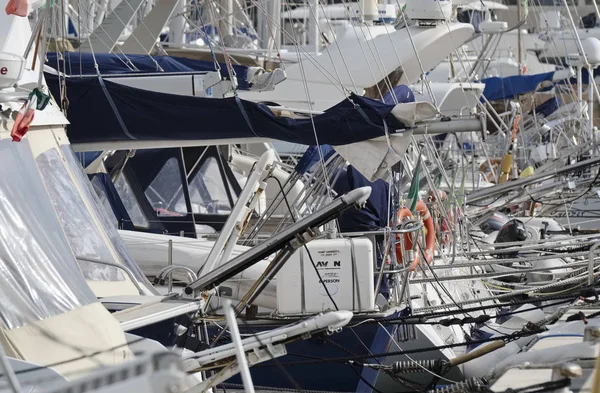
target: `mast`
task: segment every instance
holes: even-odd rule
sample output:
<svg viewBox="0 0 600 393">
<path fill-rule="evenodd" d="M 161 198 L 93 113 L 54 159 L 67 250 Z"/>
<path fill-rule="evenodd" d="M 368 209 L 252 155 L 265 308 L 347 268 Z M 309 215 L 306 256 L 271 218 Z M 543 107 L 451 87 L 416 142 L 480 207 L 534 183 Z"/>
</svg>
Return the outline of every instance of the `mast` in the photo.
<svg viewBox="0 0 600 393">
<path fill-rule="evenodd" d="M 257 17 L 257 27 L 262 47 L 268 50 L 268 57 L 271 57 L 271 49 L 280 47 L 281 40 L 280 25 L 282 29 L 281 23 L 281 0 L 268 0 L 264 1 L 264 8 L 258 10 Z"/>
<path fill-rule="evenodd" d="M 101 25 L 107 12 L 107 10 L 109 6 L 109 1 L 107 0 L 101 0 L 98 4 L 98 9 L 95 15 L 95 19 L 94 24 L 92 30 Z"/>
<path fill-rule="evenodd" d="M 522 31 L 521 26 L 519 26 L 518 31 L 518 57 L 519 71 L 519 75 L 523 75 L 523 62 L 522 41 Z M 518 6 L 518 18 L 519 22 L 521 21 L 522 17 L 522 1 L 520 0 L 517 2 Z"/>
<path fill-rule="evenodd" d="M 186 4 L 186 0 L 179 0 L 177 5 L 175 9 L 174 16 L 170 23 L 169 40 L 170 44 L 175 45 L 179 45 L 184 44 L 184 40 L 185 20 L 184 15 Z"/>
<path fill-rule="evenodd" d="M 311 18 L 310 12 L 308 18 L 309 18 L 308 25 L 309 36 L 308 40 L 309 44 L 309 48 L 308 51 L 318 55 L 320 47 L 319 44 L 320 40 L 319 27 L 319 20 L 320 16 L 319 9 L 319 0 L 310 0 L 309 9 L 312 9 L 314 17 Z"/>
<path fill-rule="evenodd" d="M 373 21 L 377 19 L 379 15 L 378 14 L 378 0 L 359 0 L 360 18 L 367 24 L 372 25 Z"/>
<path fill-rule="evenodd" d="M 273 23 L 271 24 L 272 28 L 272 33 L 273 47 L 276 49 L 280 47 L 281 43 L 281 31 L 284 27 L 282 23 L 281 14 L 282 5 L 281 0 L 272 0 L 273 12 Z"/>
<path fill-rule="evenodd" d="M 229 35 L 233 35 L 233 15 L 234 11 L 233 4 L 233 0 L 219 0 L 220 5 L 219 9 L 221 14 L 218 25 L 220 32 L 222 38 Z"/>
<path fill-rule="evenodd" d="M 82 6 L 80 12 L 79 18 L 82 23 L 81 30 L 83 31 L 78 31 L 78 34 L 86 37 L 90 35 L 93 31 L 95 27 L 96 5 L 96 1 L 84 0 L 81 2 Z"/>
</svg>

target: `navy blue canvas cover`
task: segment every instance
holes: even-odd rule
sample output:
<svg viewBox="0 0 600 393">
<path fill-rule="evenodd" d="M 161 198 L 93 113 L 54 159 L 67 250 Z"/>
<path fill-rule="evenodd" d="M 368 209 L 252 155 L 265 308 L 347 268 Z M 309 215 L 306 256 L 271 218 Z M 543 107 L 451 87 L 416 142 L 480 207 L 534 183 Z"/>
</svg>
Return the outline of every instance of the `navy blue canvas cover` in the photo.
<svg viewBox="0 0 600 393">
<path fill-rule="evenodd" d="M 222 99 L 194 97 L 160 93 L 126 86 L 96 77 L 74 77 L 66 79 L 66 93 L 69 103 L 67 114 L 70 123 L 67 128 L 69 139 L 74 144 L 96 142 L 140 140 L 205 140 L 222 139 L 243 140 L 247 138 L 260 137 L 307 145 L 327 144 L 334 145 L 343 145 L 380 137 L 406 127 L 390 113 L 394 107 L 375 100 L 353 95 L 323 113 L 312 118 L 298 118 L 276 117 L 267 106 L 233 97 Z M 58 77 L 47 73 L 46 80 L 54 97 L 59 97 L 60 82 Z"/>
<path fill-rule="evenodd" d="M 46 65 L 70 75 L 77 76 L 86 76 L 97 75 L 98 71 L 101 75 L 122 74 L 149 73 L 163 72 L 167 73 L 200 72 L 216 71 L 215 62 L 168 56 L 156 56 L 127 54 L 76 52 L 68 52 L 62 53 L 48 52 Z M 232 65 L 238 81 L 238 89 L 247 90 L 250 86 L 247 80 L 248 66 Z M 220 64 L 220 72 L 223 78 L 229 79 L 229 72 L 226 64 Z M 98 70 L 95 69 L 98 63 Z"/>
<path fill-rule="evenodd" d="M 548 73 L 529 75 L 517 75 L 503 78 L 499 77 L 494 77 L 482 79 L 481 82 L 486 84 L 483 95 L 488 101 L 511 99 L 518 95 L 536 91 L 541 82 L 552 81 L 555 72 L 548 72 Z"/>
</svg>

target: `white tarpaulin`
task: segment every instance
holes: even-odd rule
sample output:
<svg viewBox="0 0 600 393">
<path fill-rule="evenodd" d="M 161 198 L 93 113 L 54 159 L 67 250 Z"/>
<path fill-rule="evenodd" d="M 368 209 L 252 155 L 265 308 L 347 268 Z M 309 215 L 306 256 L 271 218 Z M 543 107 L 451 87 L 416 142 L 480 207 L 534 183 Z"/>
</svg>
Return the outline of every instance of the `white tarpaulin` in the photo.
<svg viewBox="0 0 600 393">
<path fill-rule="evenodd" d="M 99 366 L 118 363 L 132 356 L 119 324 L 102 305 L 86 283 L 59 222 L 33 158 L 27 138 L 17 144 L 6 138 L 0 141 L 0 254 L 0 341 L 8 356 L 27 361 L 40 366 L 48 366 L 72 378 Z"/>
<path fill-rule="evenodd" d="M 44 319 L 96 301 L 96 298 L 85 282 L 59 224 L 56 219 L 53 208 L 49 201 L 26 140 L 16 144 L 7 139 L 0 141 L 0 222 L 0 295 L 2 302 L 0 320 L 5 328 L 13 329 L 28 322 Z"/>
</svg>

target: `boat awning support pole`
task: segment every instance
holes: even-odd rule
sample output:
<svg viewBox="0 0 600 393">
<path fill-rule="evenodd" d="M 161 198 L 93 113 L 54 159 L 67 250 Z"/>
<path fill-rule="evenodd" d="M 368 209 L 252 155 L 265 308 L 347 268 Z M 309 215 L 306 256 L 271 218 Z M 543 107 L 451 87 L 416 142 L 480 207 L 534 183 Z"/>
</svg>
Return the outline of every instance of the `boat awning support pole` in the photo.
<svg viewBox="0 0 600 393">
<path fill-rule="evenodd" d="M 204 264 L 199 270 L 197 275 L 201 276 L 203 272 L 209 272 L 222 263 L 227 261 L 248 217 L 258 202 L 258 198 L 252 198 L 253 194 L 258 193 L 260 195 L 266 186 L 266 177 L 269 175 L 275 159 L 275 152 L 269 148 L 260 158 L 257 162 L 245 185 L 220 234 Z"/>
<path fill-rule="evenodd" d="M 235 313 L 230 300 L 224 300 L 225 316 L 231 332 L 231 338 L 234 345 L 236 357 L 242 380 L 244 387 L 245 393 L 254 393 L 254 387 L 250 373 L 244 349 L 236 319 Z"/>
</svg>

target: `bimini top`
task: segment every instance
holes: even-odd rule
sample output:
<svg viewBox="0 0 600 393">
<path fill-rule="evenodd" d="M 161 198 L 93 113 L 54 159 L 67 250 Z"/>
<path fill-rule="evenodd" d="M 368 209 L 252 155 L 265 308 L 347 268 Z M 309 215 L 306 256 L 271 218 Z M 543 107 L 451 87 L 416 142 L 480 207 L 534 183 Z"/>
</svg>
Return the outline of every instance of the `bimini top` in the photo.
<svg viewBox="0 0 600 393">
<path fill-rule="evenodd" d="M 97 75 L 98 71 L 103 75 L 116 74 L 155 73 L 159 72 L 170 73 L 180 73 L 216 71 L 215 62 L 190 59 L 181 57 L 138 55 L 131 54 L 123 55 L 110 53 L 68 52 L 64 53 L 48 52 L 46 64 L 55 69 L 64 72 L 68 75 L 86 76 Z M 248 66 L 232 65 L 237 76 L 238 88 L 244 90 L 248 90 L 250 86 L 247 80 Z M 226 64 L 220 64 L 220 73 L 223 78 L 229 79 L 229 72 Z M 96 62 L 99 66 L 96 71 Z"/>
<path fill-rule="evenodd" d="M 72 144 L 133 141 L 206 141 L 227 139 L 227 144 L 254 138 L 266 138 L 307 145 L 329 144 L 334 145 L 344 145 L 384 136 L 386 131 L 392 134 L 399 129 L 406 129 L 405 125 L 392 114 L 395 105 L 388 105 L 377 101 L 354 95 L 313 118 L 300 118 L 276 117 L 270 109 L 264 105 L 236 98 L 214 99 L 161 93 L 129 87 L 95 77 L 80 78 L 66 78 L 66 92 L 69 103 L 68 116 L 70 124 L 67 128 L 68 136 Z M 57 76 L 46 74 L 47 83 L 53 95 L 59 97 L 59 80 Z"/>
</svg>

